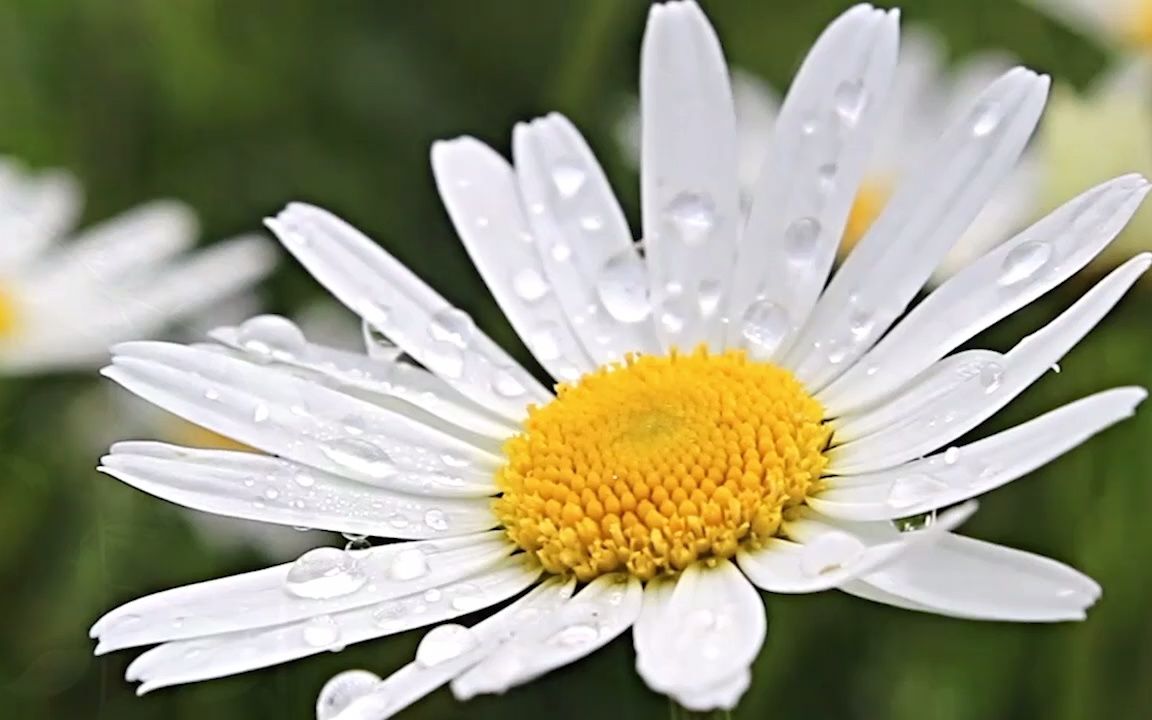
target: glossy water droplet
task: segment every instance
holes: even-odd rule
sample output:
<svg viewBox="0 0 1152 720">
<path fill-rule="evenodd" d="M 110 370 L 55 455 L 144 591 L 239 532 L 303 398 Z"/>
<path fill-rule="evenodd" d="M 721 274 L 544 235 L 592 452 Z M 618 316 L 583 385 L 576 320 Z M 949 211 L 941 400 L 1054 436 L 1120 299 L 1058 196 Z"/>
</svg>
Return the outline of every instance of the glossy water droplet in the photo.
<svg viewBox="0 0 1152 720">
<path fill-rule="evenodd" d="M 580 218 L 579 224 L 582 229 L 589 232 L 596 232 L 602 229 L 604 225 L 603 219 L 597 215 L 587 215 Z"/>
<path fill-rule="evenodd" d="M 557 327 L 551 323 L 546 323 L 531 331 L 526 339 L 527 344 L 537 358 L 543 361 L 555 360 L 561 356 L 560 344 Z"/>
<path fill-rule="evenodd" d="M 246 321 L 237 329 L 237 342 L 241 348 L 262 358 L 281 359 L 289 359 L 299 354 L 306 347 L 306 340 L 303 333 L 291 320 L 277 315 L 260 315 Z"/>
<path fill-rule="evenodd" d="M 389 574 L 394 580 L 406 581 L 421 577 L 427 573 L 429 569 L 427 556 L 423 551 L 416 547 L 401 549 L 396 553 L 389 568 Z"/>
<path fill-rule="evenodd" d="M 430 603 L 437 603 L 442 597 L 442 591 L 436 588 L 432 588 L 425 591 L 423 595 L 425 602 Z"/>
<path fill-rule="evenodd" d="M 711 200 L 704 196 L 693 193 L 682 193 L 674 198 L 666 208 L 666 214 L 676 229 L 682 242 L 688 245 L 697 245 L 705 241 L 717 222 L 716 212 Z"/>
<path fill-rule="evenodd" d="M 570 198 L 576 195 L 583 186 L 586 180 L 586 174 L 579 166 L 569 161 L 560 161 L 553 167 L 551 175 L 554 184 L 559 195 L 564 198 Z"/>
<path fill-rule="evenodd" d="M 334 649 L 340 646 L 341 630 L 336 621 L 330 615 L 321 615 L 308 619 L 303 628 L 303 638 L 305 643 L 314 648 L 329 648 Z"/>
<path fill-rule="evenodd" d="M 821 224 L 817 219 L 810 217 L 803 217 L 792 222 L 786 229 L 784 234 L 785 246 L 785 254 L 789 261 L 795 264 L 806 264 L 810 263 L 817 248 L 821 230 Z"/>
<path fill-rule="evenodd" d="M 960 448 L 954 446 L 946 449 L 943 455 L 943 460 L 946 465 L 953 465 L 960 460 L 961 453 Z"/>
<path fill-rule="evenodd" d="M 463 612 L 470 612 L 483 608 L 488 604 L 485 600 L 484 596 L 479 587 L 470 583 L 463 583 L 452 587 L 451 591 L 453 595 L 452 599 L 450 603 L 453 609 Z"/>
<path fill-rule="evenodd" d="M 265 490 L 264 495 L 268 500 L 274 500 L 278 498 L 280 494 L 279 490 L 275 488 L 269 488 Z"/>
<path fill-rule="evenodd" d="M 300 556 L 289 569 L 284 582 L 285 589 L 291 594 L 301 598 L 318 599 L 327 599 L 345 596 L 357 591 L 367 582 L 367 577 L 360 567 L 358 562 L 347 552 L 337 548 L 323 547 L 311 550 Z"/>
<path fill-rule="evenodd" d="M 444 624 L 434 628 L 426 634 L 417 647 L 415 660 L 418 664 L 427 668 L 431 668 L 458 657 L 478 647 L 479 643 L 474 633 L 468 628 L 455 624 Z"/>
<path fill-rule="evenodd" d="M 836 178 L 839 172 L 839 166 L 834 161 L 820 165 L 817 169 L 817 178 L 819 190 L 827 194 L 836 188 Z"/>
<path fill-rule="evenodd" d="M 662 327 L 665 331 L 671 334 L 676 334 L 682 331 L 686 320 L 679 314 L 673 311 L 666 311 L 660 314 L 659 322 Z"/>
<path fill-rule="evenodd" d="M 209 388 L 204 391 L 204 395 L 205 399 L 212 401 L 217 401 L 220 397 L 219 393 L 216 389 Z"/>
<path fill-rule="evenodd" d="M 522 299 L 529 302 L 534 302 L 545 296 L 550 291 L 550 286 L 538 271 L 532 268 L 523 268 L 513 276 L 512 284 L 514 292 Z"/>
<path fill-rule="evenodd" d="M 468 314 L 456 308 L 447 308 L 434 315 L 429 326 L 429 333 L 434 340 L 462 349 L 468 346 L 476 332 L 476 327 L 474 322 Z"/>
<path fill-rule="evenodd" d="M 998 363 L 990 362 L 985 364 L 980 368 L 978 376 L 978 381 L 986 393 L 991 393 L 996 391 L 1001 385 L 1004 372 L 1003 366 Z"/>
<path fill-rule="evenodd" d="M 261 423 L 267 420 L 270 416 L 270 411 L 268 406 L 263 403 L 258 403 L 254 406 L 252 420 L 256 423 Z"/>
<path fill-rule="evenodd" d="M 381 448 L 366 440 L 355 438 L 347 438 L 334 440 L 320 445 L 321 452 L 331 461 L 356 474 L 376 478 L 384 478 L 396 474 L 396 468 L 390 456 Z"/>
<path fill-rule="evenodd" d="M 942 491 L 948 489 L 947 485 L 938 479 L 928 475 L 920 474 L 914 474 L 898 478 L 891 485 L 886 502 L 890 507 L 898 509 L 908 508 L 919 504 L 935 496 Z"/>
<path fill-rule="evenodd" d="M 711 316 L 719 307 L 723 286 L 721 282 L 714 280 L 705 280 L 700 282 L 697 291 L 697 298 L 700 308 L 701 314 L 705 317 Z"/>
<path fill-rule="evenodd" d="M 295 471 L 293 475 L 293 480 L 300 486 L 306 488 L 314 486 L 316 481 L 314 476 L 306 470 Z"/>
<path fill-rule="evenodd" d="M 1059 364 L 1060 363 L 1054 363 L 1050 366 L 1050 370 L 1054 373 L 1058 374 L 1061 372 L 1061 368 Z"/>
<path fill-rule="evenodd" d="M 776 349 L 787 333 L 789 326 L 787 314 L 779 305 L 767 300 L 758 300 L 750 305 L 745 311 L 742 319 L 741 334 L 752 348 L 764 353 L 770 353 Z"/>
<path fill-rule="evenodd" d="M 514 398 L 519 397 L 527 391 L 524 386 L 515 376 L 512 368 L 499 368 L 494 371 L 492 382 L 493 388 L 498 395 L 507 398 Z"/>
<path fill-rule="evenodd" d="M 424 513 L 424 522 L 426 526 L 435 531 L 442 532 L 448 529 L 448 522 L 446 514 L 442 511 L 438 509 L 430 509 Z"/>
<path fill-rule="evenodd" d="M 398 622 L 406 613 L 405 604 L 399 601 L 388 601 L 381 604 L 374 609 L 372 613 L 373 619 L 376 624 L 383 627 L 391 626 Z"/>
<path fill-rule="evenodd" d="M 1050 244 L 1042 242 L 1027 242 L 1009 251 L 1003 261 L 1001 272 L 998 282 L 1003 286 L 1011 286 L 1034 278 L 1050 259 L 1052 254 L 1052 248 Z"/>
<path fill-rule="evenodd" d="M 651 304 L 648 279 L 643 260 L 639 256 L 632 248 L 626 248 L 607 259 L 598 275 L 596 288 L 599 298 L 604 307 L 611 316 L 620 322 L 629 323 L 640 322 L 651 313 Z"/>
<path fill-rule="evenodd" d="M 852 314 L 849 318 L 849 329 L 852 335 L 858 340 L 866 338 L 871 332 L 875 325 L 875 318 L 869 313 L 861 311 Z"/>
<path fill-rule="evenodd" d="M 591 625 L 579 623 L 564 628 L 550 637 L 548 641 L 551 644 L 569 647 L 573 647 L 590 644 L 599 638 L 599 633 L 597 629 Z"/>
<path fill-rule="evenodd" d="M 823 575 L 849 566 L 863 555 L 866 548 L 862 541 L 848 533 L 840 531 L 827 531 L 804 545 L 800 563 L 802 572 L 813 577 Z"/>
<path fill-rule="evenodd" d="M 335 675 L 324 685 L 319 694 L 316 706 L 316 720 L 331 720 L 337 716 L 356 700 L 372 692 L 381 682 L 380 677 L 366 670 L 349 670 Z"/>
<path fill-rule="evenodd" d="M 836 112 L 844 123 L 854 125 L 859 119 L 868 101 L 868 95 L 862 80 L 843 81 L 835 88 L 833 101 Z"/>
<path fill-rule="evenodd" d="M 975 137 L 983 137 L 992 133 L 1000 124 L 1002 116 L 999 104 L 994 102 L 990 102 L 982 105 L 976 109 L 972 125 L 972 132 Z"/>
</svg>

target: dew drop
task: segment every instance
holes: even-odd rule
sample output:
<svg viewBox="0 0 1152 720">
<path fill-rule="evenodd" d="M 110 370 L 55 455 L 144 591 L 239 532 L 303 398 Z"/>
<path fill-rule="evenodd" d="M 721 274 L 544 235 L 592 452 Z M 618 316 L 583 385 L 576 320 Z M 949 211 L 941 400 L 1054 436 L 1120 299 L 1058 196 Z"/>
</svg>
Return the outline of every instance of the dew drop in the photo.
<svg viewBox="0 0 1152 720">
<path fill-rule="evenodd" d="M 867 337 L 875 326 L 874 317 L 870 314 L 862 311 L 853 313 L 849 318 L 849 329 L 854 338 L 861 340 Z"/>
<path fill-rule="evenodd" d="M 321 615 L 308 619 L 303 628 L 303 639 L 306 644 L 314 648 L 329 648 L 336 649 L 340 643 L 341 633 L 339 625 L 330 615 Z"/>
<path fill-rule="evenodd" d="M 526 339 L 527 344 L 537 358 L 543 361 L 556 360 L 561 354 L 558 330 L 554 324 L 546 323 L 532 330 Z"/>
<path fill-rule="evenodd" d="M 697 293 L 697 297 L 701 313 L 705 317 L 710 317 L 719 307 L 723 286 L 718 280 L 704 280 L 699 283 Z"/>
<path fill-rule="evenodd" d="M 453 609 L 463 612 L 469 612 L 481 609 L 487 605 L 487 603 L 479 587 L 469 582 L 454 586 L 451 590 L 453 596 L 450 604 Z"/>
<path fill-rule="evenodd" d="M 803 552 L 800 559 L 801 571 L 812 577 L 823 575 L 847 567 L 860 558 L 865 552 L 865 545 L 857 538 L 849 533 L 838 531 L 830 531 L 822 534 L 803 546 Z"/>
<path fill-rule="evenodd" d="M 314 476 L 307 471 L 301 470 L 294 473 L 293 478 L 296 484 L 301 487 L 308 488 L 314 486 L 316 481 Z"/>
<path fill-rule="evenodd" d="M 1001 385 L 1004 372 L 1003 366 L 998 363 L 990 362 L 985 364 L 980 368 L 978 376 L 978 381 L 986 393 L 992 393 L 999 389 Z"/>
<path fill-rule="evenodd" d="M 424 522 L 427 527 L 437 532 L 442 532 L 448 529 L 448 522 L 446 514 L 442 510 L 436 509 L 430 509 L 424 513 Z"/>
<path fill-rule="evenodd" d="M 457 308 L 447 308 L 433 315 L 429 329 L 429 333 L 434 340 L 462 349 L 466 348 L 471 341 L 476 332 L 476 327 L 474 322 L 468 314 Z"/>
<path fill-rule="evenodd" d="M 551 175 L 554 184 L 559 195 L 564 198 L 570 198 L 576 195 L 583 186 L 586 180 L 586 174 L 579 166 L 569 161 L 560 161 L 553 167 Z"/>
<path fill-rule="evenodd" d="M 999 103 L 985 103 L 976 109 L 972 125 L 972 134 L 977 137 L 985 137 L 992 133 L 999 125 L 1002 118 Z"/>
<path fill-rule="evenodd" d="M 609 314 L 618 321 L 626 323 L 640 322 L 651 313 L 651 304 L 648 279 L 643 261 L 632 248 L 626 248 L 607 259 L 602 267 L 597 280 L 597 292 L 600 300 Z"/>
<path fill-rule="evenodd" d="M 750 305 L 745 311 L 742 320 L 741 332 L 746 341 L 757 350 L 769 354 L 777 348 L 787 332 L 789 324 L 786 312 L 776 304 L 767 300 L 758 300 Z"/>
<path fill-rule="evenodd" d="M 396 468 L 390 456 L 381 448 L 366 440 L 355 438 L 347 438 L 334 440 L 320 445 L 321 452 L 331 461 L 356 474 L 376 478 L 384 478 L 396 474 Z"/>
<path fill-rule="evenodd" d="M 290 320 L 281 316 L 268 314 L 254 317 L 241 324 L 237 331 L 237 343 L 243 349 L 262 358 L 275 359 L 289 359 L 299 354 L 306 347 L 306 340 L 301 330 Z"/>
<path fill-rule="evenodd" d="M 350 670 L 339 673 L 328 680 L 319 693 L 316 706 L 316 720 L 332 720 L 355 701 L 371 692 L 381 681 L 378 675 L 365 670 Z"/>
<path fill-rule="evenodd" d="M 1003 261 L 1001 272 L 998 282 L 1003 286 L 1011 286 L 1032 279 L 1050 260 L 1052 253 L 1051 245 L 1043 242 L 1027 242 L 1009 251 Z"/>
<path fill-rule="evenodd" d="M 444 624 L 434 628 L 425 635 L 417 647 L 415 659 L 418 664 L 426 668 L 435 667 L 460 656 L 474 649 L 479 646 L 479 642 L 472 630 L 457 624 Z"/>
<path fill-rule="evenodd" d="M 264 495 L 268 500 L 274 500 L 278 498 L 280 494 L 279 490 L 271 487 L 265 490 Z"/>
<path fill-rule="evenodd" d="M 582 229 L 589 232 L 596 232 L 602 229 L 604 225 L 603 219 L 597 215 L 587 215 L 580 218 L 579 224 Z"/>
<path fill-rule="evenodd" d="M 389 568 L 389 574 L 393 579 L 401 581 L 412 580 L 421 577 L 427 573 L 429 569 L 427 557 L 423 551 L 415 547 L 400 549 L 395 555 Z"/>
<path fill-rule="evenodd" d="M 424 601 L 428 603 L 438 603 L 442 597 L 442 591 L 436 588 L 432 588 L 425 591 L 423 594 Z"/>
<path fill-rule="evenodd" d="M 835 189 L 836 181 L 836 177 L 839 172 L 839 166 L 834 161 L 820 165 L 817 169 L 817 177 L 819 189 L 824 193 L 828 193 Z"/>
<path fill-rule="evenodd" d="M 575 647 L 590 644 L 599 638 L 599 631 L 594 627 L 590 625 L 581 623 L 568 626 L 551 636 L 548 641 L 550 644 L 568 647 Z"/>
<path fill-rule="evenodd" d="M 214 401 L 219 400 L 220 396 L 219 392 L 213 388 L 209 388 L 204 391 L 204 396 L 207 400 Z"/>
<path fill-rule="evenodd" d="M 789 224 L 784 233 L 786 255 L 790 262 L 797 264 L 807 264 L 811 262 L 818 245 L 818 241 L 821 231 L 821 223 L 813 217 L 802 217 Z"/>
<path fill-rule="evenodd" d="M 261 423 L 267 420 L 270 416 L 270 411 L 268 406 L 263 403 L 257 403 L 253 410 L 252 420 L 256 423 Z"/>
<path fill-rule="evenodd" d="M 403 617 L 406 612 L 404 604 L 399 601 L 389 601 L 381 604 L 374 609 L 372 613 L 373 619 L 376 624 L 382 627 L 386 627 L 393 625 Z"/>
<path fill-rule="evenodd" d="M 512 279 L 512 286 L 515 293 L 522 299 L 529 302 L 534 302 L 545 296 L 550 290 L 549 285 L 539 272 L 532 268 L 524 268 L 517 272 Z"/>
<path fill-rule="evenodd" d="M 685 323 L 684 318 L 676 312 L 670 311 L 665 311 L 660 316 L 660 324 L 669 334 L 676 334 L 682 331 Z"/>
<path fill-rule="evenodd" d="M 908 508 L 919 504 L 948 488 L 946 484 L 932 476 L 920 474 L 915 474 L 898 478 L 892 484 L 886 501 L 889 506 L 897 509 Z"/>
<path fill-rule="evenodd" d="M 494 371 L 492 384 L 495 391 L 498 395 L 507 398 L 514 398 L 519 397 L 526 392 L 524 385 L 516 378 L 511 368 L 499 368 Z"/>
<path fill-rule="evenodd" d="M 953 465 L 959 461 L 961 453 L 960 448 L 954 446 L 946 449 L 943 455 L 943 462 L 948 465 Z"/>
<path fill-rule="evenodd" d="M 303 554 L 292 564 L 285 578 L 284 587 L 291 594 L 301 598 L 318 599 L 328 599 L 345 596 L 357 591 L 367 582 L 367 577 L 353 557 L 342 549 L 329 547 L 324 547 L 311 550 Z"/>
<path fill-rule="evenodd" d="M 835 89 L 833 99 L 835 110 L 843 122 L 849 125 L 855 125 L 868 102 L 868 95 L 862 80 L 842 81 Z"/>
<path fill-rule="evenodd" d="M 666 209 L 667 216 L 675 227 L 682 242 L 688 245 L 698 245 L 706 240 L 716 223 L 716 212 L 710 200 L 704 196 L 694 193 L 681 193 L 670 202 Z"/>
</svg>

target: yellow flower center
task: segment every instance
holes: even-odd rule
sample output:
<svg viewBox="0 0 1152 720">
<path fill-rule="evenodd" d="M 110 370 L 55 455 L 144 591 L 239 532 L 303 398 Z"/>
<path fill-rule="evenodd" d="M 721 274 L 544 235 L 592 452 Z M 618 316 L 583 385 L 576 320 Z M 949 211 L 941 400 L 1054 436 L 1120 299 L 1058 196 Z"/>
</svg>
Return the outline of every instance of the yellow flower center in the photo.
<svg viewBox="0 0 1152 720">
<path fill-rule="evenodd" d="M 712 355 L 704 347 L 689 355 L 631 356 L 623 363 L 602 368 L 558 389 L 558 397 L 546 406 L 531 408 L 522 432 L 505 443 L 506 464 L 496 474 L 502 494 L 493 504 L 510 538 L 527 552 L 534 553 L 548 571 L 589 580 L 603 573 L 625 569 L 642 580 L 679 571 L 698 559 L 733 556 L 741 544 L 753 545 L 778 533 L 785 510 L 801 503 L 818 482 L 827 461 L 823 454 L 831 432 L 823 423 L 823 409 L 791 373 L 774 365 L 750 361 L 741 350 Z"/>
<path fill-rule="evenodd" d="M 12 336 L 18 328 L 18 314 L 15 299 L 0 285 L 0 341 Z"/>
<path fill-rule="evenodd" d="M 870 182 L 866 181 L 860 187 L 851 208 L 839 250 L 841 257 L 845 256 L 856 244 L 871 226 L 884 208 L 891 193 L 888 183 L 875 181 Z"/>
<path fill-rule="evenodd" d="M 1124 25 L 1122 32 L 1136 49 L 1152 50 L 1152 0 L 1137 0 L 1132 16 Z"/>
</svg>

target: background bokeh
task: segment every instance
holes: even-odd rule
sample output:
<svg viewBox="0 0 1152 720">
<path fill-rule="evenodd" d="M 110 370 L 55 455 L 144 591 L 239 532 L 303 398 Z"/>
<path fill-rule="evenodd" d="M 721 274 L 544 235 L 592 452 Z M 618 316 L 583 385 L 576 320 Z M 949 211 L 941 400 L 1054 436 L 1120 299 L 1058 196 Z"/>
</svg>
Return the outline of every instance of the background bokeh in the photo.
<svg viewBox="0 0 1152 720">
<path fill-rule="evenodd" d="M 86 220 L 99 219 L 151 197 L 173 196 L 191 203 L 201 214 L 208 239 L 249 231 L 288 200 L 305 199 L 327 206 L 359 225 L 510 347 L 518 347 L 450 229 L 433 189 L 426 153 L 432 140 L 469 132 L 507 151 L 512 123 L 555 108 L 585 129 L 635 218 L 636 182 L 614 143 L 615 126 L 634 93 L 645 3 L 638 0 L 437 0 L 433 2 L 276 0 L 0 0 L 0 154 L 74 170 L 87 188 Z M 972 535 L 1051 555 L 1082 568 L 1102 582 L 1106 593 L 1086 623 L 1053 627 L 972 623 L 904 612 L 835 594 L 768 598 L 769 638 L 737 718 L 1142 719 L 1152 717 L 1152 414 L 1146 412 L 1027 478 L 988 496 L 968 529 Z M 185 719 L 311 718 L 318 689 L 334 671 L 361 666 L 385 675 L 412 657 L 418 631 L 233 679 L 163 690 L 139 699 L 121 677 L 132 653 L 92 659 L 87 627 L 104 610 L 149 591 L 262 566 L 259 551 L 205 543 L 177 509 L 94 472 L 96 456 L 73 406 L 100 382 L 93 375 L 0 380 L 0 716 L 15 718 Z M 665 718 L 668 705 L 633 676 L 630 642 L 620 639 L 607 650 L 506 696 L 459 705 L 443 690 L 402 713 L 401 718 L 600 717 Z M 1075 87 L 1085 87 L 1110 63 L 1108 53 L 1029 8 L 1002 0 L 905 0 L 904 19 L 935 27 L 958 58 L 983 48 L 1002 48 Z M 1152 287 L 1138 288 L 1087 342 L 993 423 L 997 430 L 1092 391 L 1123 384 L 1152 384 Z M 704 0 L 733 61 L 782 89 L 822 25 L 850 4 L 844 0 Z M 1089 283 L 1089 272 L 994 328 L 980 343 L 1003 350 L 1067 306 Z M 287 259 L 263 293 L 271 309 L 289 314 L 320 298 L 320 288 Z M 119 410 L 109 406 L 81 422 L 108 423 Z"/>
</svg>

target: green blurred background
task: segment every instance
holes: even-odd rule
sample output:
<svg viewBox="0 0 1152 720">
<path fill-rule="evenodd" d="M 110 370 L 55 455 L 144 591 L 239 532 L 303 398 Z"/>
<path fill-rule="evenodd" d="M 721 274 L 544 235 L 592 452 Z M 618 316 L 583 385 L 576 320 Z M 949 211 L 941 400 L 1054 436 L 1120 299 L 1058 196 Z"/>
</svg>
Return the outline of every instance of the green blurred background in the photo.
<svg viewBox="0 0 1152 720">
<path fill-rule="evenodd" d="M 635 218 L 636 182 L 614 143 L 614 126 L 635 91 L 639 42 L 647 3 L 636 0 L 438 0 L 426 2 L 278 0 L 0 0 L 0 153 L 76 171 L 88 190 L 86 220 L 99 219 L 148 198 L 174 195 L 201 212 L 207 239 L 248 231 L 290 199 L 308 199 L 333 209 L 366 230 L 510 347 L 516 343 L 459 246 L 434 193 L 426 156 L 431 141 L 467 132 L 507 150 L 512 123 L 555 108 L 586 130 Z M 1051 626 L 970 623 L 895 610 L 838 595 L 768 598 L 769 639 L 756 665 L 754 682 L 736 718 L 1145 719 L 1152 716 L 1152 524 L 1147 520 L 1152 498 L 1152 414 L 1146 412 L 1044 469 L 986 498 L 968 533 L 1069 561 L 1099 579 L 1106 593 L 1085 624 Z M 93 659 L 86 629 L 106 609 L 149 591 L 262 566 L 258 551 L 207 546 L 177 509 L 93 472 L 97 454 L 77 427 L 72 405 L 99 381 L 92 376 L 0 380 L 0 716 L 15 718 L 312 718 L 316 692 L 334 671 L 361 666 L 385 675 L 412 657 L 418 631 L 232 679 L 167 689 L 139 699 L 121 676 L 133 653 Z M 400 714 L 403 718 L 594 717 L 667 718 L 667 704 L 634 677 L 630 642 L 620 639 L 605 651 L 522 689 L 460 706 L 443 690 Z M 903 18 L 938 29 L 958 58 L 982 48 L 1005 48 L 1032 66 L 1082 88 L 1108 66 L 1108 54 L 1034 11 L 1003 0 L 906 0 Z M 1121 384 L 1152 384 L 1152 292 L 1134 292 L 1086 343 L 992 424 L 1003 428 L 1086 393 Z M 704 0 L 734 62 L 782 88 L 824 24 L 851 3 L 842 0 Z M 1002 350 L 1068 305 L 1088 282 L 1081 277 L 993 329 L 980 343 Z M 288 259 L 262 291 L 272 310 L 289 313 L 321 297 L 319 287 Z"/>
</svg>

